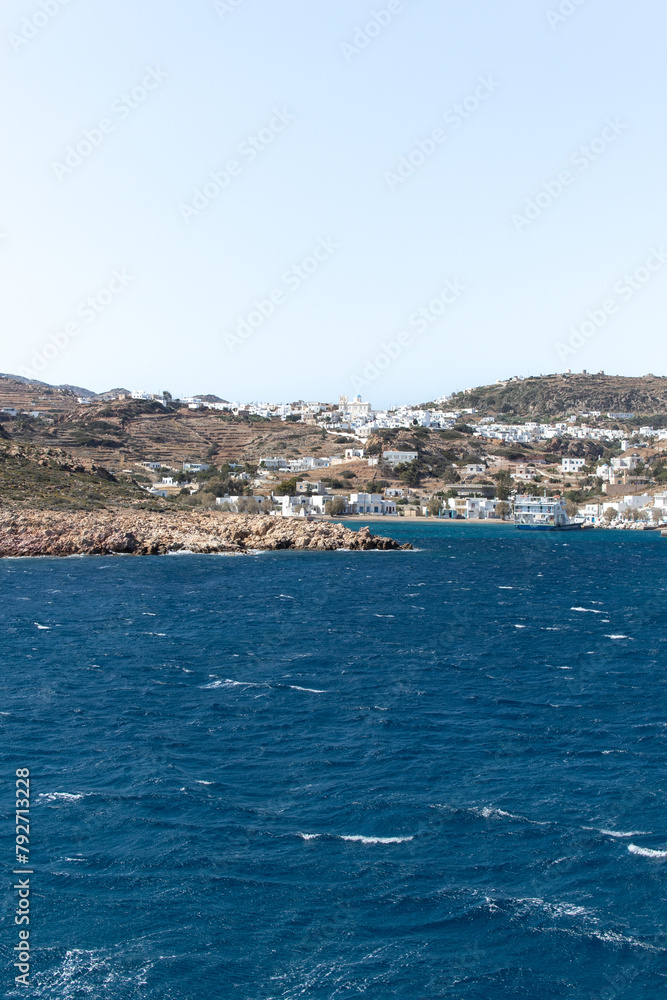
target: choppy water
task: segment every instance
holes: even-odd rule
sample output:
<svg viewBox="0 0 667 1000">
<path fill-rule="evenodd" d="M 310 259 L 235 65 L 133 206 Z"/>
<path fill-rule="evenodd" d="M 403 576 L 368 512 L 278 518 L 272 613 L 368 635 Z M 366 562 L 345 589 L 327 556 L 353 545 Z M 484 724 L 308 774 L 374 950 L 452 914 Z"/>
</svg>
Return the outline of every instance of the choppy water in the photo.
<svg viewBox="0 0 667 1000">
<path fill-rule="evenodd" d="M 509 527 L 410 523 L 391 530 L 420 546 L 417 552 L 279 553 L 245 557 L 199 556 L 1 560 L 3 797 L 8 817 L 16 766 L 32 769 L 33 989 L 12 988 L 13 895 L 5 893 L 2 915 L 3 992 L 8 996 L 106 1000 L 255 1000 L 564 998 L 655 1000 L 667 987 L 665 743 L 667 735 L 665 541 L 653 533 L 520 534 Z M 4 822 L 7 869 L 13 864 L 12 817 Z"/>
</svg>

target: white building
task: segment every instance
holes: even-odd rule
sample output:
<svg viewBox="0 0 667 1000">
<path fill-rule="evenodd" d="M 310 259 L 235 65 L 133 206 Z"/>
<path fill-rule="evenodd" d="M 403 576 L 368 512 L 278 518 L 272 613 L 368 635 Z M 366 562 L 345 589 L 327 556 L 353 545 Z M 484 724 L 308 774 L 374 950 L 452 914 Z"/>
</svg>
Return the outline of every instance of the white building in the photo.
<svg viewBox="0 0 667 1000">
<path fill-rule="evenodd" d="M 383 451 L 382 456 L 384 461 L 391 465 L 395 465 L 412 462 L 418 460 L 418 452 L 408 451 Z"/>
<path fill-rule="evenodd" d="M 576 474 L 580 472 L 586 464 L 586 459 L 582 458 L 575 458 L 565 457 L 562 459 L 561 468 L 563 473 L 570 474 Z"/>
<path fill-rule="evenodd" d="M 381 494 L 367 493 L 351 493 L 349 500 L 349 506 L 352 512 L 359 514 L 396 514 L 396 502 L 392 499 L 385 500 Z"/>
<path fill-rule="evenodd" d="M 326 485 L 320 481 L 315 482 L 309 481 L 300 481 L 296 487 L 297 493 L 307 493 L 309 492 L 315 495 L 322 496 L 326 496 L 328 492 Z"/>
<path fill-rule="evenodd" d="M 274 502 L 279 504 L 279 512 L 282 516 L 287 517 L 299 516 L 304 517 L 311 514 L 315 514 L 322 515 L 326 513 L 325 507 L 327 502 L 331 501 L 333 497 L 327 494 L 309 496 L 302 494 L 297 496 L 274 496 Z M 349 510 L 349 504 L 346 497 L 343 498 Z"/>
<path fill-rule="evenodd" d="M 301 458 L 288 461 L 288 467 L 289 471 L 297 473 L 320 468 L 326 468 L 330 466 L 331 462 L 330 458 L 324 457 L 302 456 Z"/>
<path fill-rule="evenodd" d="M 629 456 L 617 457 L 611 459 L 611 467 L 615 472 L 634 471 L 638 465 L 642 460 L 640 456 L 635 454 Z"/>
<path fill-rule="evenodd" d="M 199 463 L 183 462 L 183 471 L 188 472 L 194 472 L 194 473 L 206 471 L 210 468 L 209 464 L 203 463 Z"/>
<path fill-rule="evenodd" d="M 477 498 L 467 498 L 465 505 L 465 517 L 468 519 L 484 519 L 495 515 L 496 506 L 500 501 L 495 499 Z"/>
<path fill-rule="evenodd" d="M 515 470 L 511 474 L 511 478 L 523 482 L 529 482 L 534 480 L 536 475 L 536 470 L 528 466 L 516 466 Z"/>
<path fill-rule="evenodd" d="M 639 510 L 647 507 L 653 498 L 649 494 L 636 495 L 625 495 L 622 500 L 618 502 L 618 508 L 620 514 L 628 510 Z"/>
<path fill-rule="evenodd" d="M 372 408 L 370 402 L 363 401 L 361 396 L 357 395 L 351 400 L 344 396 L 340 396 L 340 404 L 345 414 L 352 422 L 359 421 L 365 422 L 372 419 Z"/>
<path fill-rule="evenodd" d="M 251 497 L 247 497 L 239 495 L 226 495 L 228 496 L 216 497 L 216 504 L 220 506 L 227 504 L 231 507 L 232 511 L 238 511 L 238 505 L 240 500 L 254 500 L 257 504 L 261 504 L 267 497 L 260 495 L 258 495 Z"/>
<path fill-rule="evenodd" d="M 277 471 L 288 468 L 288 460 L 284 457 L 262 457 L 260 460 L 260 466 L 271 471 Z"/>
<path fill-rule="evenodd" d="M 589 503 L 579 508 L 579 514 L 583 519 L 585 523 L 596 524 L 603 520 L 603 516 L 604 510 L 607 505 L 594 503 Z"/>
</svg>

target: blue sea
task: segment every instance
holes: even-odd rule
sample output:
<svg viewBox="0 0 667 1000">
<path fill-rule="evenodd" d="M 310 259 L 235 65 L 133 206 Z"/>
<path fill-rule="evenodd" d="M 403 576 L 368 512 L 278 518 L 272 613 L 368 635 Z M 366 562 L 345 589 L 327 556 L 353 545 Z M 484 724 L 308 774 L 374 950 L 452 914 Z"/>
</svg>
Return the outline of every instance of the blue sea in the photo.
<svg viewBox="0 0 667 1000">
<path fill-rule="evenodd" d="M 411 522 L 384 529 L 416 549 L 397 552 L 282 552 L 244 556 L 175 556 L 1 560 L 3 796 L 5 872 L 14 865 L 14 770 L 27 766 L 31 775 L 31 987 L 14 987 L 14 875 L 6 874 L 2 913 L 3 995 L 68 1000 L 331 1000 L 335 998 L 497 1000 L 564 998 L 655 1000 L 667 989 L 666 619 L 666 541 L 656 532 L 521 533 L 505 525 Z"/>
</svg>

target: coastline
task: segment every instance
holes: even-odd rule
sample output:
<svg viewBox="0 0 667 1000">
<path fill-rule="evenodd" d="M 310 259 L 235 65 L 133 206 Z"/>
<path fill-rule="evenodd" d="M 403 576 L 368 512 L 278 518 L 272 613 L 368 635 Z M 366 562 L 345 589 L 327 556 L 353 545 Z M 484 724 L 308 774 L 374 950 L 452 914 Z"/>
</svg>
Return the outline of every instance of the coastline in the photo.
<svg viewBox="0 0 667 1000">
<path fill-rule="evenodd" d="M 452 524 L 511 525 L 513 522 L 496 519 L 457 519 L 430 517 L 407 517 L 392 515 L 358 515 L 346 516 L 332 516 L 331 521 L 354 524 L 355 523 L 389 523 L 412 524 Z M 328 517 L 318 518 L 318 520 L 327 521 Z"/>
<path fill-rule="evenodd" d="M 233 514 L 211 511 L 142 511 L 129 508 L 103 509 L 92 512 L 10 508 L 0 511 L 0 557 L 98 555 L 124 554 L 135 555 L 164 555 L 177 552 L 206 553 L 246 553 L 287 549 L 303 551 L 362 550 L 393 550 L 412 549 L 410 543 L 402 544 L 392 538 L 372 534 L 367 525 L 355 530 L 332 521 L 328 524 L 308 522 L 302 519 L 282 519 L 267 515 Z"/>
</svg>

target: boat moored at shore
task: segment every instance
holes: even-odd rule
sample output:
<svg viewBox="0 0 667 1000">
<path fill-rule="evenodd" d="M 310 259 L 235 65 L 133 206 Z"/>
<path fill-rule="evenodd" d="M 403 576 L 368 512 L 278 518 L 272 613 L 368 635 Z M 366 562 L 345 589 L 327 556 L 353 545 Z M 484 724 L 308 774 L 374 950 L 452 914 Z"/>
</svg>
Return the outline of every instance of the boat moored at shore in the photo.
<svg viewBox="0 0 667 1000">
<path fill-rule="evenodd" d="M 514 519 L 515 527 L 522 530 L 576 530 L 582 528 L 582 523 L 578 521 L 572 521 L 567 514 L 566 503 L 562 496 L 544 497 L 529 495 L 520 495 L 515 498 L 514 507 Z"/>
</svg>

